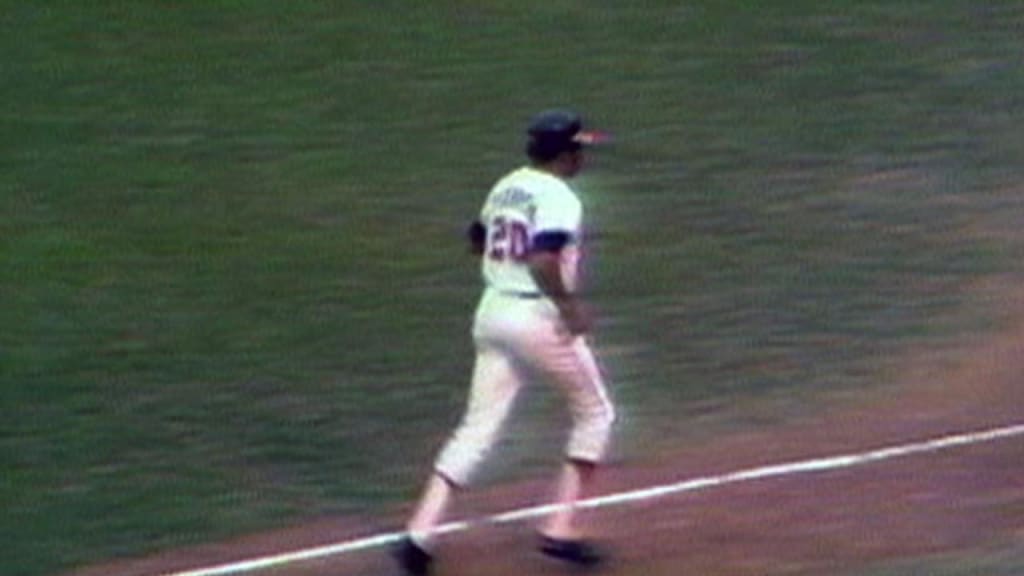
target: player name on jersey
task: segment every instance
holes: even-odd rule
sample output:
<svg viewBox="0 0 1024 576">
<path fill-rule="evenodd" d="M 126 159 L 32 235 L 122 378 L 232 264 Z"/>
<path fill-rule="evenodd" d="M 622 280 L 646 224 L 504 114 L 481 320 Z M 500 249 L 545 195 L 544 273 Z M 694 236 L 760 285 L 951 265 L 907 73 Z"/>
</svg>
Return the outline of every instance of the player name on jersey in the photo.
<svg viewBox="0 0 1024 576">
<path fill-rule="evenodd" d="M 536 211 L 536 207 L 533 194 L 519 187 L 510 187 L 498 192 L 491 198 L 490 202 L 492 210 L 505 209 L 513 210 L 524 214 L 532 224 Z"/>
</svg>

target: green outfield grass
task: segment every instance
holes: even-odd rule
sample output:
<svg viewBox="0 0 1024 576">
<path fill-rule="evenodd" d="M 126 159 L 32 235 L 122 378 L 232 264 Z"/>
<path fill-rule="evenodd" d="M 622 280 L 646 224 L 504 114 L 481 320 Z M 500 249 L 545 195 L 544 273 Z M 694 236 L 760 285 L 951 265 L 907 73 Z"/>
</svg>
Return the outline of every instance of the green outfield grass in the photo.
<svg viewBox="0 0 1024 576">
<path fill-rule="evenodd" d="M 996 326 L 1000 316 L 979 286 L 1020 273 L 1022 119 L 1021 8 L 1012 0 L 785 2 L 642 2 L 275 2 L 0 2 L 0 399 L 0 536 L 4 543 L 2 574 L 28 576 L 297 522 L 311 516 L 380 510 L 413 496 L 435 450 L 459 415 L 472 359 L 468 328 L 479 284 L 460 232 L 496 176 L 522 162 L 520 129 L 534 110 L 571 104 L 618 137 L 580 181 L 594 233 L 590 288 L 600 319 L 596 337 L 624 416 L 618 449 L 622 457 L 813 412 L 824 395 L 881 387 L 902 349 Z M 501 458 L 486 471 L 492 481 L 536 472 L 558 456 L 546 450 L 561 434 L 557 404 L 541 392 L 528 398 Z"/>
</svg>

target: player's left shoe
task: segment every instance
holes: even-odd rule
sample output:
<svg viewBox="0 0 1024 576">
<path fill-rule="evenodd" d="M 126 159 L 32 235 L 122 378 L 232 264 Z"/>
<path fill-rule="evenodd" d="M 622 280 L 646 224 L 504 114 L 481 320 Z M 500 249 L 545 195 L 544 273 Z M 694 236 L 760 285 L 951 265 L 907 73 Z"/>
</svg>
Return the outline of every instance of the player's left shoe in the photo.
<svg viewBox="0 0 1024 576">
<path fill-rule="evenodd" d="M 593 544 L 588 541 L 559 539 L 541 535 L 539 549 L 544 555 L 581 568 L 596 568 L 605 562 L 605 555 Z"/>
<path fill-rule="evenodd" d="M 405 576 L 428 576 L 433 559 L 430 553 L 418 545 L 410 537 L 405 537 L 392 548 L 391 552 L 392 556 L 402 569 Z"/>
</svg>

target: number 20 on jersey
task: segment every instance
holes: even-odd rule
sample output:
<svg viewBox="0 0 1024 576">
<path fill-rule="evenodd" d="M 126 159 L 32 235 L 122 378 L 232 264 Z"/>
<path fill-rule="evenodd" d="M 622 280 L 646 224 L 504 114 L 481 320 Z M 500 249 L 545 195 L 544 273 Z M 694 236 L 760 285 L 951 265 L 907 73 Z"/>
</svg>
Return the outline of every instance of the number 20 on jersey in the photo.
<svg viewBox="0 0 1024 576">
<path fill-rule="evenodd" d="M 529 249 L 529 232 L 526 224 L 518 220 L 511 219 L 501 216 L 496 216 L 491 220 L 488 256 L 491 260 L 500 261 L 510 260 L 520 262 L 525 260 Z"/>
</svg>

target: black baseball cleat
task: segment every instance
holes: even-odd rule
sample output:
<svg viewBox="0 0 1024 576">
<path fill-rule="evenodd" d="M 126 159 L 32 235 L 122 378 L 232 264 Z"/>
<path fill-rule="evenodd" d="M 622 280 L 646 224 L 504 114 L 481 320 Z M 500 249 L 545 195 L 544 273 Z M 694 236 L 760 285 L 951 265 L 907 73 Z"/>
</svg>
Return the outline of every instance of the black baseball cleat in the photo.
<svg viewBox="0 0 1024 576">
<path fill-rule="evenodd" d="M 410 537 L 406 537 L 394 545 L 391 551 L 392 556 L 399 565 L 406 576 L 427 576 L 430 572 L 430 568 L 433 558 L 428 552 L 418 545 Z"/>
<path fill-rule="evenodd" d="M 604 563 L 605 557 L 593 544 L 580 540 L 558 539 L 542 535 L 539 547 L 540 552 L 544 555 L 581 568 L 594 568 Z"/>
</svg>

